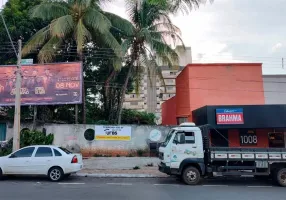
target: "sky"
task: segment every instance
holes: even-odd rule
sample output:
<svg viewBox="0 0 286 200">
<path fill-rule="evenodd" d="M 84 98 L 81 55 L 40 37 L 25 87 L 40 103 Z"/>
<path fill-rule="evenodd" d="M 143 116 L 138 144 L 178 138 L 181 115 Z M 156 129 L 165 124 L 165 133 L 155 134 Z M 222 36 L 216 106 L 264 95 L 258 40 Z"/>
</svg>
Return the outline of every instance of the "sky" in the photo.
<svg viewBox="0 0 286 200">
<path fill-rule="evenodd" d="M 208 3 L 193 11 L 189 15 L 184 15 L 180 13 L 175 16 L 171 16 L 173 23 L 181 29 L 183 40 L 186 46 L 192 46 L 193 63 L 204 62 L 216 63 L 227 62 L 259 62 L 263 63 L 263 74 L 286 74 L 286 14 L 284 14 L 286 6 L 286 0 L 215 0 L 212 4 Z M 113 4 L 105 4 L 104 9 L 128 19 L 125 9 L 124 0 L 113 0 Z M 282 60 L 283 56 L 285 61 L 283 70 L 282 66 Z"/>
</svg>

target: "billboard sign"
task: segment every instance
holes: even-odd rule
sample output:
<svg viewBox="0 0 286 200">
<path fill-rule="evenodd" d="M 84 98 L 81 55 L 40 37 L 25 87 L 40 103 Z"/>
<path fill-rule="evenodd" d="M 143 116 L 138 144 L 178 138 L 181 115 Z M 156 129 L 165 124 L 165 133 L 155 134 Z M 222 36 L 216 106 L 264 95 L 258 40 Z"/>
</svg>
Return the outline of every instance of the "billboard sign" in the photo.
<svg viewBox="0 0 286 200">
<path fill-rule="evenodd" d="M 131 139 L 131 126 L 95 126 L 95 140 L 105 140 L 126 141 L 130 141 Z"/>
<path fill-rule="evenodd" d="M 52 63 L 54 64 L 34 65 L 27 65 L 23 66 L 21 71 L 22 75 L 21 92 L 21 105 L 44 105 L 67 104 L 78 104 L 82 102 L 82 63 Z M 16 66 L 0 66 L 0 106 L 13 106 L 15 103 L 15 99 L 16 71 L 17 70 Z"/>
<path fill-rule="evenodd" d="M 217 124 L 229 124 L 227 125 L 236 124 L 244 124 L 243 108 L 236 108 L 234 109 L 216 109 L 216 118 Z"/>
</svg>

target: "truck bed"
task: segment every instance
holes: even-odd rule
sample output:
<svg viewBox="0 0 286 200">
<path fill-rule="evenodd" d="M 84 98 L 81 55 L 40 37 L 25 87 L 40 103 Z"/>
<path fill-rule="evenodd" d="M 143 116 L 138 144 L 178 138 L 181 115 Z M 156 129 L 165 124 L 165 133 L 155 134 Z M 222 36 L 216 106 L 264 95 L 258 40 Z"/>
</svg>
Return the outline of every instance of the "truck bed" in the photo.
<svg viewBox="0 0 286 200">
<path fill-rule="evenodd" d="M 209 156 L 211 162 L 212 161 L 220 161 L 224 160 L 235 161 L 248 161 L 263 160 L 280 161 L 285 161 L 286 163 L 286 148 L 238 148 L 218 147 L 211 147 L 206 150 Z"/>
</svg>

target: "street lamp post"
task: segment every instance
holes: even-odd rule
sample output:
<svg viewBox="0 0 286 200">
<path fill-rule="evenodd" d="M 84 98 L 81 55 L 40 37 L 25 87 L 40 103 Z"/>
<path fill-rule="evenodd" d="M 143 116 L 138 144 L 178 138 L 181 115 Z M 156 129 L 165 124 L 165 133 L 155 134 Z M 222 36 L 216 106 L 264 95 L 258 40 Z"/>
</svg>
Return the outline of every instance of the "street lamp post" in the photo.
<svg viewBox="0 0 286 200">
<path fill-rule="evenodd" d="M 15 111 L 14 115 L 13 140 L 13 151 L 15 151 L 19 149 L 20 147 L 20 122 L 21 104 L 21 81 L 22 77 L 21 72 L 21 67 L 22 49 L 22 43 L 21 38 L 18 42 L 18 47 L 17 64 L 16 79 L 15 98 Z"/>
</svg>

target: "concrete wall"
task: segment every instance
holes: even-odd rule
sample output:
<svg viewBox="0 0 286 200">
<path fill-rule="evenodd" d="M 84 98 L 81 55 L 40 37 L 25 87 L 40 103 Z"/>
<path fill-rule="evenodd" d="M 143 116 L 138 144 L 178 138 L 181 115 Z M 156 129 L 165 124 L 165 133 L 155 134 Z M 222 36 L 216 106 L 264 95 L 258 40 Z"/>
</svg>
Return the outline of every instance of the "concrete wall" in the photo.
<svg viewBox="0 0 286 200">
<path fill-rule="evenodd" d="M 264 92 L 265 100 L 265 104 L 286 104 L 286 75 L 265 75 L 263 76 Z"/>
<path fill-rule="evenodd" d="M 52 133 L 54 134 L 54 144 L 59 146 L 68 147 L 79 149 L 86 154 L 90 151 L 90 153 L 94 153 L 98 151 L 102 152 L 102 151 L 114 153 L 112 152 L 116 152 L 119 154 L 127 154 L 129 151 L 148 148 L 150 141 L 149 137 L 152 130 L 157 129 L 161 134 L 160 142 L 164 140 L 171 127 L 165 126 L 145 126 L 130 125 L 132 129 L 131 140 L 129 141 L 87 141 L 84 136 L 84 132 L 88 129 L 94 129 L 96 125 L 75 125 L 45 124 L 47 125 L 38 126 L 37 129 L 41 131 L 45 128 L 47 134 Z M 7 130 L 7 139 L 11 138 L 13 134 L 13 127 L 12 129 L 8 123 Z M 26 128 L 32 129 L 31 124 L 22 124 L 21 129 Z"/>
</svg>

